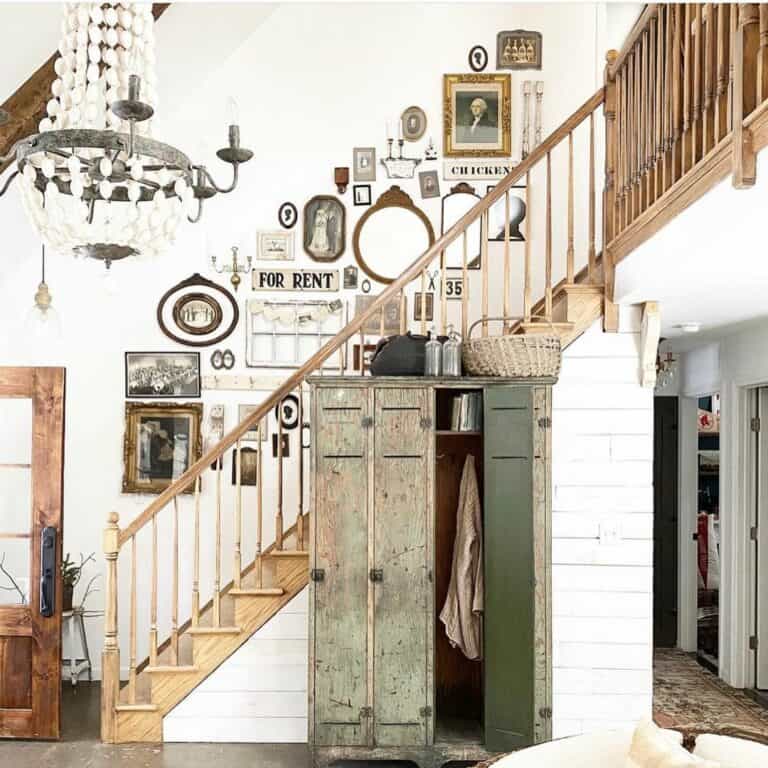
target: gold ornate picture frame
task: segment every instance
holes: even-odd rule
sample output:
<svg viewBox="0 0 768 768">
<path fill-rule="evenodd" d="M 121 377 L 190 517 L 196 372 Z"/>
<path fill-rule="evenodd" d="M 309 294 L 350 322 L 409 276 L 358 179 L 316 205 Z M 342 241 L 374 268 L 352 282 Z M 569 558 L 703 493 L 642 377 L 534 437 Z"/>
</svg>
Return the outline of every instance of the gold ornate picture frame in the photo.
<svg viewBox="0 0 768 768">
<path fill-rule="evenodd" d="M 447 74 L 443 76 L 443 120 L 443 150 L 446 157 L 508 157 L 511 152 L 511 76 L 507 74 L 470 73 L 466 74 Z"/>
<path fill-rule="evenodd" d="M 202 456 L 202 442 L 201 427 L 203 411 L 203 403 L 159 403 L 127 402 L 125 413 L 123 493 L 159 494 Z M 183 493 L 192 493 L 194 483 L 190 483 Z"/>
</svg>

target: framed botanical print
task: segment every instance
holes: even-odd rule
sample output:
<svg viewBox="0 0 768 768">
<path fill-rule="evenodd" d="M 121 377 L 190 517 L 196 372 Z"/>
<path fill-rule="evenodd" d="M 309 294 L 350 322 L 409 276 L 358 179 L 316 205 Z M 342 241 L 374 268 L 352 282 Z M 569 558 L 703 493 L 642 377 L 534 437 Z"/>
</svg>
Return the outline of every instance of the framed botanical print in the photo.
<svg viewBox="0 0 768 768">
<path fill-rule="evenodd" d="M 185 472 L 202 454 L 201 426 L 203 407 L 202 403 L 155 403 L 127 402 L 125 414 L 124 454 L 124 472 L 122 489 L 124 493 L 160 493 Z M 191 483 L 184 493 L 191 493 L 195 483 Z"/>
<path fill-rule="evenodd" d="M 304 236 L 303 243 L 305 252 L 314 260 L 320 262 L 331 262 L 336 260 L 343 254 L 345 247 L 345 207 L 336 197 L 324 195 L 317 195 L 306 204 L 304 210 Z"/>
<path fill-rule="evenodd" d="M 468 74 L 444 74 L 444 129 L 443 148 L 445 156 L 501 157 L 511 155 L 511 75 L 505 74 L 472 73 Z"/>
</svg>

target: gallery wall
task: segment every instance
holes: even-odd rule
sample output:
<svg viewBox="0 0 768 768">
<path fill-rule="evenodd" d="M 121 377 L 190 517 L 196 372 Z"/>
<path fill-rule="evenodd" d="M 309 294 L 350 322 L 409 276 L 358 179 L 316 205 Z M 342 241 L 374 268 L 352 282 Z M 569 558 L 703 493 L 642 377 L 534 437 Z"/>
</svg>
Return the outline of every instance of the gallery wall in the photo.
<svg viewBox="0 0 768 768">
<path fill-rule="evenodd" d="M 183 349 L 163 336 L 154 317 L 158 300 L 169 287 L 194 272 L 229 283 L 210 269 L 209 255 L 225 259 L 232 245 L 255 257 L 256 231 L 278 229 L 277 206 L 289 199 L 300 209 L 313 194 L 335 194 L 333 166 L 352 166 L 352 147 L 375 146 L 380 158 L 385 153 L 385 126 L 411 104 L 423 107 L 429 122 L 424 139 L 405 148 L 420 157 L 430 136 L 441 153 L 442 74 L 468 71 L 467 54 L 474 44 L 486 46 L 494 70 L 496 33 L 502 29 L 530 28 L 543 34 L 543 70 L 512 73 L 512 158 L 520 158 L 521 80 L 544 80 L 543 131 L 545 136 L 601 86 L 605 49 L 619 44 L 638 6 L 628 4 L 610 20 L 603 5 L 591 4 L 482 4 L 472 3 L 430 4 L 339 3 L 335 4 L 173 4 L 156 27 L 160 103 L 153 128 L 156 137 L 184 148 L 198 160 L 203 158 L 221 183 L 229 181 L 213 154 L 226 140 L 226 100 L 233 95 L 239 103 L 242 143 L 256 152 L 235 194 L 211 201 L 201 224 L 184 226 L 172 251 L 156 260 L 118 263 L 107 278 L 103 266 L 50 253 L 45 273 L 63 329 L 59 337 L 37 337 L 26 320 L 40 274 L 40 245 L 13 191 L 0 202 L 0 223 L 4 245 L 0 270 L 0 361 L 3 365 L 59 364 L 67 367 L 67 411 L 64 549 L 73 553 L 99 551 L 107 512 L 118 511 L 122 527 L 144 510 L 152 497 L 123 495 L 124 351 Z M 554 280 L 560 280 L 565 270 L 566 150 L 553 154 Z M 576 134 L 576 267 L 585 264 L 587 248 L 587 133 Z M 225 428 L 236 425 L 238 403 L 261 401 L 269 393 L 203 392 L 203 405 L 225 404 Z M 229 373 L 285 376 L 285 371 L 255 371 L 244 367 L 245 330 L 243 321 L 222 346 L 234 350 L 237 366 Z M 334 269 L 354 263 L 350 234 L 365 208 L 352 206 L 352 185 L 341 198 L 347 208 L 347 248 Z M 532 292 L 537 299 L 543 291 L 543 217 L 534 215 L 533 252 L 538 257 Z M 397 182 L 429 216 L 436 232 L 440 232 L 440 200 L 421 200 L 416 179 Z M 513 313 L 521 308 L 522 245 L 513 249 Z M 97 673 L 102 637 L 101 619 L 92 619 L 86 625 Z M 530 210 L 543 212 L 544 180 L 535 173 L 529 193 Z M 204 600 L 212 585 L 212 548 L 208 545 L 200 572 Z M 182 506 L 181 551 L 191 547 L 187 504 Z M 380 167 L 372 191 L 374 200 L 391 185 Z M 302 252 L 298 226 L 294 267 L 316 266 Z M 296 506 L 295 488 L 286 489 L 287 525 L 292 522 Z M 140 617 L 139 656 L 145 655 L 148 616 Z M 169 606 L 161 604 L 160 635 L 168 634 Z M 440 170 L 442 193 L 450 187 L 442 178 L 442 152 L 438 161 L 419 166 Z M 139 592 L 145 595 L 149 581 L 148 567 L 139 571 Z M 275 486 L 269 469 L 265 486 L 266 510 Z M 189 583 L 191 558 L 182 557 L 182 583 Z M 242 308 L 251 293 L 245 280 L 236 297 Z M 170 519 L 160 523 L 160 542 L 169 540 Z M 204 504 L 212 509 L 212 482 L 203 487 Z M 252 533 L 246 533 L 243 548 L 249 556 L 255 547 Z M 127 587 L 127 557 L 119 562 L 123 588 Z M 101 609 L 103 592 L 89 599 L 89 608 Z M 161 564 L 160 585 L 168 581 L 167 555 Z M 266 515 L 265 544 L 273 537 L 271 516 Z M 127 639 L 127 614 L 120 614 L 121 639 Z M 182 594 L 181 616 L 188 615 L 190 595 Z M 354 306 L 355 291 L 341 291 L 341 298 Z M 207 350 L 203 350 L 203 375 L 211 374 Z M 499 279 L 491 307 L 500 308 Z M 231 560 L 225 557 L 223 579 L 229 580 Z M 601 147 L 601 120 L 597 119 L 597 147 Z M 139 538 L 139 547 L 148 547 L 146 531 Z M 499 252 L 490 252 L 492 263 L 499 265 Z M 245 507 L 252 509 L 255 498 L 246 496 Z"/>
</svg>

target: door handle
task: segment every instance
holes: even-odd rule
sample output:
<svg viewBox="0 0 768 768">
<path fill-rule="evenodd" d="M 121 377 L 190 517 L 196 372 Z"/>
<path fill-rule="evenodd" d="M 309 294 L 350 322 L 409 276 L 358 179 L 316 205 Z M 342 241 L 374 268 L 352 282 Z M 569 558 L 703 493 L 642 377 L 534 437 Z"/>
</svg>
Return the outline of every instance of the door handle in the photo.
<svg viewBox="0 0 768 768">
<path fill-rule="evenodd" d="M 44 617 L 50 617 L 54 615 L 55 611 L 56 575 L 56 541 L 57 531 L 55 527 L 49 526 L 43 529 L 41 533 L 41 571 L 40 594 L 40 614 Z"/>
</svg>

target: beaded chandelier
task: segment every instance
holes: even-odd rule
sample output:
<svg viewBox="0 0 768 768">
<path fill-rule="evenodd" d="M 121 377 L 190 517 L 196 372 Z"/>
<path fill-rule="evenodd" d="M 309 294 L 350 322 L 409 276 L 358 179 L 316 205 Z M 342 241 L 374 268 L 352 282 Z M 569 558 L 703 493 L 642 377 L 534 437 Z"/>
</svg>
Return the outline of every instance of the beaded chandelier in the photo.
<svg viewBox="0 0 768 768">
<path fill-rule="evenodd" d="M 204 200 L 237 188 L 239 165 L 251 159 L 253 152 L 240 147 L 236 116 L 230 121 L 228 146 L 216 152 L 219 158 L 233 167 L 233 180 L 228 187 L 219 187 L 203 165 L 194 165 L 182 151 L 151 138 L 152 119 L 157 103 L 152 3 L 66 3 L 51 93 L 38 133 L 18 141 L 0 164 L 15 155 L 16 168 L 0 191 L 1 196 L 18 175 L 24 209 L 50 250 L 103 260 L 108 269 L 112 262 L 132 256 L 159 254 L 172 243 L 183 218 L 195 223 L 201 219 Z"/>
</svg>

